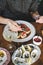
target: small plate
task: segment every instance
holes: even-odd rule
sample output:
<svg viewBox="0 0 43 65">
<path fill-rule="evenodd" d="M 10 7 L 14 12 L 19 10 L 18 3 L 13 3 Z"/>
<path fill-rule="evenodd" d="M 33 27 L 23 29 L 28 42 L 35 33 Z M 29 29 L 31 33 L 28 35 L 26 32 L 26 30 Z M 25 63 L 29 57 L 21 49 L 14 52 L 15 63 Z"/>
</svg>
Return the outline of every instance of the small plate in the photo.
<svg viewBox="0 0 43 65">
<path fill-rule="evenodd" d="M 42 42 L 42 37 L 40 36 L 34 36 L 33 39 L 33 43 L 36 45 L 40 45 Z M 35 39 L 37 40 L 34 40 Z M 38 41 L 38 39 L 39 39 L 39 40 Z"/>
<path fill-rule="evenodd" d="M 24 42 L 28 41 L 32 39 L 36 32 L 35 27 L 30 23 L 26 21 L 20 20 L 15 21 L 19 24 L 24 24 L 28 27 L 30 28 L 31 32 L 29 36 L 23 39 L 19 39 L 15 38 L 18 34 L 19 33 L 9 32 L 8 27 L 8 25 L 6 25 L 4 29 L 3 34 L 4 39 L 8 41 L 19 42 Z M 12 39 L 9 39 L 6 37 L 10 36 L 12 35 Z M 16 35 L 16 36 L 15 37 L 15 35 Z"/>
<path fill-rule="evenodd" d="M 4 51 L 6 55 L 6 56 L 1 64 L 2 65 L 8 65 L 8 64 L 10 61 L 10 54 L 5 48 L 1 48 L 0 46 L 0 50 Z"/>
</svg>

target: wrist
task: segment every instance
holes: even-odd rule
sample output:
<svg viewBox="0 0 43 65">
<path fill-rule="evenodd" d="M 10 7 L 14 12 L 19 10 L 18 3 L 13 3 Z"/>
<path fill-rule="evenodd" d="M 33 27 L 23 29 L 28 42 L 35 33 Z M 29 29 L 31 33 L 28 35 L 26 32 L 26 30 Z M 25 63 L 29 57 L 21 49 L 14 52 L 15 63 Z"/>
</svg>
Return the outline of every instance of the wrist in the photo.
<svg viewBox="0 0 43 65">
<path fill-rule="evenodd" d="M 32 18 L 36 20 L 40 19 L 40 15 L 39 15 L 38 11 L 34 12 L 31 12 Z"/>
<path fill-rule="evenodd" d="M 36 15 L 32 17 L 35 19 L 36 20 L 40 19 L 40 15 Z"/>
</svg>

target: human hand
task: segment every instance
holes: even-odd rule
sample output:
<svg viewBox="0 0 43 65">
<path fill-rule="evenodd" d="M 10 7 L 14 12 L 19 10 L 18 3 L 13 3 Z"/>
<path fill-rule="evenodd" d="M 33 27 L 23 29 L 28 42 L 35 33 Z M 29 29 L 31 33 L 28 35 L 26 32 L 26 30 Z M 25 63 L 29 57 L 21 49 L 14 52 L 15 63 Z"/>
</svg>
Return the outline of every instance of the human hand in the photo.
<svg viewBox="0 0 43 65">
<path fill-rule="evenodd" d="M 18 31 L 22 31 L 22 28 L 15 22 L 17 21 L 9 20 L 8 24 L 11 31 L 17 32 Z"/>
<path fill-rule="evenodd" d="M 36 20 L 36 23 L 43 23 L 43 16 L 40 16 L 40 18 Z"/>
</svg>

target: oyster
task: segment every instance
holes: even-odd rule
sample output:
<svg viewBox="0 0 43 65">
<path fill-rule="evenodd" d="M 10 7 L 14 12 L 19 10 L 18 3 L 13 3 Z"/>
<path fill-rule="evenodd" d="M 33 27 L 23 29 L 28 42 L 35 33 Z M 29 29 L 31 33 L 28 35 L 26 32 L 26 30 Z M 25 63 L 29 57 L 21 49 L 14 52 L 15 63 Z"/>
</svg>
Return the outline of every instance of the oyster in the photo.
<svg viewBox="0 0 43 65">
<path fill-rule="evenodd" d="M 32 50 L 32 49 L 29 45 L 25 45 L 25 47 L 26 51 L 31 52 Z"/>
<path fill-rule="evenodd" d="M 31 55 L 32 59 L 37 59 L 38 55 L 38 51 L 39 50 L 35 49 L 31 52 Z"/>
<path fill-rule="evenodd" d="M 17 57 L 15 57 L 14 60 L 15 63 L 21 63 L 25 62 L 25 59 Z"/>
<path fill-rule="evenodd" d="M 23 58 L 29 58 L 30 57 L 30 53 L 27 51 L 26 50 L 23 54 Z"/>
<path fill-rule="evenodd" d="M 19 49 L 15 52 L 14 57 L 21 57 L 22 55 L 22 51 L 23 50 Z"/>
<path fill-rule="evenodd" d="M 22 44 L 21 48 L 23 53 L 26 51 L 24 46 Z"/>
</svg>

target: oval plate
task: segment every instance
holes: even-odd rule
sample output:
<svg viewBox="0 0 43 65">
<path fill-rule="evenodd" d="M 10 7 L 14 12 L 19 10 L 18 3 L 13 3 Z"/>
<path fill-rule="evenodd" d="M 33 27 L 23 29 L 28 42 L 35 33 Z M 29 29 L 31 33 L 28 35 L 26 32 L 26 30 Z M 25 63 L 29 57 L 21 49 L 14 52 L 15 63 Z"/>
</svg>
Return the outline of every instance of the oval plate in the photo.
<svg viewBox="0 0 43 65">
<path fill-rule="evenodd" d="M 15 42 L 24 42 L 28 41 L 32 39 L 36 32 L 35 27 L 30 23 L 26 21 L 20 20 L 15 21 L 19 24 L 24 24 L 30 28 L 31 32 L 29 36 L 23 39 L 17 39 L 16 37 L 16 39 L 13 37 L 12 41 Z M 7 28 L 8 30 L 8 25 L 6 25 L 3 32 L 3 37 L 7 40 L 6 36 L 8 31 Z M 14 37 L 16 35 L 13 34 Z M 10 41 L 10 40 L 9 39 L 9 41 Z"/>
<path fill-rule="evenodd" d="M 32 64 L 36 62 L 40 57 L 41 53 L 41 51 L 39 47 L 33 44 L 28 44 L 26 45 L 33 46 L 35 50 L 36 48 L 38 52 L 37 55 L 38 55 L 36 59 L 35 59 L 31 57 L 32 61 L 30 64 Z M 17 48 L 16 52 L 15 50 L 12 56 L 12 62 L 15 64 L 13 65 L 19 65 L 15 63 L 14 63 L 14 59 L 18 50 Z M 23 63 L 23 65 L 27 65 L 29 64 L 25 64 Z M 20 64 L 21 65 L 22 65 L 22 63 Z M 20 46 L 19 48 L 21 48 Z M 25 46 L 25 45 L 24 44 L 24 46 Z"/>
</svg>

